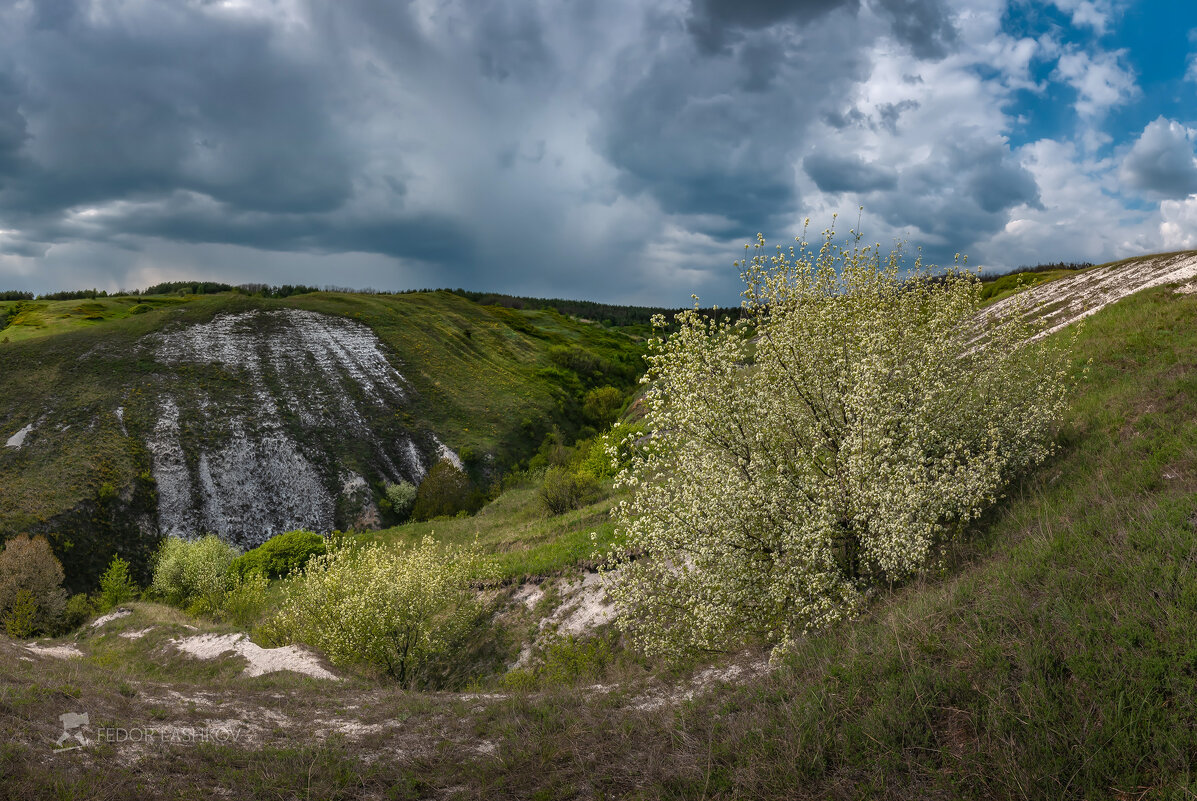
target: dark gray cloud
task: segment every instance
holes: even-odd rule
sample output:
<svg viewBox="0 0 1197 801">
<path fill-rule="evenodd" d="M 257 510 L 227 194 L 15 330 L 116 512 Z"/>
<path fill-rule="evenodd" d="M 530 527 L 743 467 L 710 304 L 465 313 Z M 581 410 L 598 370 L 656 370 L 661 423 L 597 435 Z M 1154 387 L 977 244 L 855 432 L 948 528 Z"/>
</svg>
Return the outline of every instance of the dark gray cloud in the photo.
<svg viewBox="0 0 1197 801">
<path fill-rule="evenodd" d="M 893 189 L 897 183 L 897 172 L 882 165 L 865 162 L 861 157 L 854 155 L 840 155 L 812 154 L 803 159 L 803 168 L 822 191 L 831 193 L 848 192 L 863 193 L 876 190 Z"/>
<path fill-rule="evenodd" d="M 1197 191 L 1197 164 L 1194 159 L 1194 145 L 1191 134 L 1179 123 L 1159 117 L 1145 127 L 1143 132 L 1133 145 L 1122 164 L 1122 178 L 1129 186 L 1155 196 L 1167 198 L 1185 198 Z"/>
<path fill-rule="evenodd" d="M 844 27 L 845 18 L 830 15 L 801 28 L 766 29 L 715 54 L 687 46 L 684 38 L 647 66 L 632 55 L 623 64 L 627 81 L 618 81 L 605 106 L 600 144 L 606 157 L 621 170 L 625 190 L 649 193 L 667 214 L 719 216 L 728 224 L 719 233 L 736 238 L 792 220 L 800 205 L 791 168 L 804 131 L 852 84 L 866 76 L 868 65 L 859 49 L 848 46 L 852 33 Z M 768 24 L 763 5 L 747 17 L 755 24 Z M 816 71 L 824 77 L 818 81 L 808 80 Z"/>
<path fill-rule="evenodd" d="M 23 104 L 37 120 L 37 137 L 29 146 L 29 162 L 19 181 L 0 194 L 0 207 L 42 211 L 66 208 L 112 198 L 180 189 L 202 192 L 237 209 L 287 212 L 329 210 L 343 203 L 351 190 L 345 170 L 350 157 L 330 120 L 332 90 L 317 67 L 279 45 L 277 31 L 265 20 L 219 19 L 182 4 L 150 4 L 117 8 L 111 17 L 60 12 L 50 20 L 41 19 L 22 43 Z"/>
<path fill-rule="evenodd" d="M 808 25 L 833 11 L 841 10 L 854 16 L 862 6 L 860 0 L 692 0 L 692 13 L 686 25 L 702 51 L 714 54 L 744 38 L 745 34 L 781 24 Z M 943 0 L 875 0 L 875 6 L 891 21 L 893 37 L 911 48 L 914 55 L 924 59 L 942 59 L 957 43 L 958 35 L 951 18 L 951 11 Z"/>
<path fill-rule="evenodd" d="M 778 24 L 791 22 L 808 23 L 835 9 L 844 8 L 854 14 L 859 6 L 859 0 L 692 0 L 692 12 L 686 26 L 703 52 L 712 53 L 723 50 L 732 42 L 742 39 L 744 32 L 758 30 Z"/>
<path fill-rule="evenodd" d="M 922 59 L 943 59 L 957 43 L 958 37 L 956 29 L 950 17 L 950 12 L 945 3 L 938 0 L 880 0 L 879 4 L 892 21 L 894 37 L 910 46 L 913 54 Z"/>
<path fill-rule="evenodd" d="M 684 303 L 692 290 L 724 303 L 738 292 L 737 245 L 757 231 L 784 238 L 808 212 L 861 194 L 886 225 L 967 244 L 1000 228 L 1019 204 L 1038 204 L 1038 188 L 998 135 L 951 134 L 946 141 L 923 140 L 913 117 L 925 123 L 930 97 L 912 78 L 896 89 L 875 70 L 896 48 L 904 70 L 944 80 L 920 65 L 965 46 L 944 0 L 691 0 L 689 4 L 630 0 L 435 2 L 272 0 L 51 0 L 0 2 L 0 286 L 18 280 L 35 289 L 58 288 L 93 269 L 91 283 L 111 286 L 208 272 L 228 280 L 297 281 L 398 287 L 458 285 L 526 293 Z M 867 163 L 858 153 L 898 153 L 898 161 Z"/>
<path fill-rule="evenodd" d="M 963 139 L 957 142 L 946 144 L 925 161 L 907 168 L 899 174 L 896 191 L 880 196 L 872 208 L 878 210 L 887 222 L 899 229 L 914 228 L 942 243 L 955 243 L 957 248 L 984 238 L 1002 229 L 1009 219 L 1008 210 L 1021 205 L 1042 209 L 1038 186 L 1032 174 L 1015 161 L 1004 145 L 982 139 Z M 940 248 L 939 261 L 945 255 Z"/>
</svg>

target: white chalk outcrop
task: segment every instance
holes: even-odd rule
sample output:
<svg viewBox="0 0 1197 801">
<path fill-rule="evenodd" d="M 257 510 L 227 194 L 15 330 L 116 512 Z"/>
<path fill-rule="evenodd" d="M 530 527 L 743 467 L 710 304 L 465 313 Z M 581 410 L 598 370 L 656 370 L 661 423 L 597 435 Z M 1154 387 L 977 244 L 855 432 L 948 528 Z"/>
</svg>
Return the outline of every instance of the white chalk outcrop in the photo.
<svg viewBox="0 0 1197 801">
<path fill-rule="evenodd" d="M 145 346 L 155 360 L 174 368 L 175 387 L 167 387 L 160 398 L 158 420 L 148 442 L 158 495 L 159 524 L 164 534 L 188 537 L 211 531 L 243 546 L 253 546 L 277 533 L 301 527 L 320 532 L 379 518 L 360 467 L 337 463 L 336 452 L 350 450 L 374 469 L 373 479 L 419 481 L 433 462 L 451 451 L 430 433 L 379 431 L 376 424 L 408 405 L 411 386 L 387 358 L 382 344 L 369 327 L 354 320 L 294 308 L 220 315 L 205 323 L 181 326 L 146 337 Z"/>
<path fill-rule="evenodd" d="M 985 309 L 982 320 L 1001 319 L 1028 299 L 1031 305 L 1030 314 L 1037 317 L 1043 327 L 1033 338 L 1038 339 L 1060 330 L 1072 323 L 1089 316 L 1113 303 L 1139 291 L 1168 284 L 1183 284 L 1197 277 L 1197 253 L 1148 257 L 1126 264 L 1115 264 L 1082 272 L 1027 289 L 1024 297 L 1010 296 Z"/>
</svg>

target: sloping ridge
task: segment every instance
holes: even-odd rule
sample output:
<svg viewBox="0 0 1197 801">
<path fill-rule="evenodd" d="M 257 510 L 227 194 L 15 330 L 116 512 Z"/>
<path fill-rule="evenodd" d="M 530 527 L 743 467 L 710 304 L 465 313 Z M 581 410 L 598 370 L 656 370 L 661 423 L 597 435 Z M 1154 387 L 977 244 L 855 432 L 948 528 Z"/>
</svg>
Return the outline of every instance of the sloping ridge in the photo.
<svg viewBox="0 0 1197 801">
<path fill-rule="evenodd" d="M 995 303 L 984 310 L 982 320 L 1000 319 L 1029 302 L 1028 311 L 1043 327 L 1033 338 L 1041 339 L 1095 313 L 1106 306 L 1139 291 L 1168 284 L 1185 284 L 1197 278 L 1197 252 L 1156 255 L 1105 265 L 1033 287 Z"/>
<path fill-rule="evenodd" d="M 209 322 L 180 326 L 146 336 L 140 344 L 150 358 L 172 370 L 158 403 L 158 420 L 147 440 L 158 493 L 158 514 L 161 533 L 189 537 L 208 531 L 242 545 L 253 545 L 280 532 L 300 527 L 325 533 L 340 525 L 370 525 L 379 521 L 369 485 L 383 480 L 419 482 L 434 461 L 444 455 L 456 459 L 433 433 L 393 424 L 408 406 L 412 387 L 386 357 L 381 343 L 369 327 L 353 320 L 299 309 L 276 309 L 220 314 Z"/>
</svg>

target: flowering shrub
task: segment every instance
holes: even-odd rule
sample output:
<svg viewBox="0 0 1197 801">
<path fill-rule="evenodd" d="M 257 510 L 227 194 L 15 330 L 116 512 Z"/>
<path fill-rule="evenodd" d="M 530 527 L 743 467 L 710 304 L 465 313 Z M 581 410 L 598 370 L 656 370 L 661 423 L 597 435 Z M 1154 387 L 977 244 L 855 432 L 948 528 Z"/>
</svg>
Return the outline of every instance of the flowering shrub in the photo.
<svg viewBox="0 0 1197 801">
<path fill-rule="evenodd" d="M 630 464 L 631 455 L 635 442 L 646 435 L 644 426 L 639 421 L 618 423 L 605 432 L 578 445 L 581 455 L 577 470 L 598 479 L 613 478 Z"/>
<path fill-rule="evenodd" d="M 316 558 L 286 583 L 286 599 L 269 626 L 275 640 L 306 643 L 321 649 L 335 665 L 360 664 L 385 672 L 407 686 L 418 682 L 430 661 L 453 650 L 472 625 L 480 608 L 469 582 L 487 571 L 487 565 L 474 549 L 440 547 L 430 536 L 414 547 L 400 550 L 375 544 L 357 548 L 343 547 Z"/>
<path fill-rule="evenodd" d="M 156 556 L 151 591 L 173 604 L 194 607 L 196 611 L 212 612 L 219 609 L 226 593 L 233 589 L 236 583 L 235 575 L 228 569 L 238 554 L 236 549 L 212 533 L 194 541 L 189 541 L 176 537 L 168 537 L 162 543 Z"/>
<path fill-rule="evenodd" d="M 385 500 L 390 504 L 391 510 L 401 521 L 409 517 L 416 501 L 418 491 L 416 486 L 406 481 L 402 481 L 397 484 L 387 483 L 385 489 Z"/>
<path fill-rule="evenodd" d="M 838 247 L 827 231 L 817 253 L 805 242 L 770 256 L 759 236 L 753 258 L 740 263 L 747 286 L 741 321 L 714 320 L 695 309 L 678 314 L 676 333 L 650 343 L 646 423 L 655 435 L 643 441 L 617 482 L 633 490 L 619 510 L 625 552 L 646 555 L 624 564 L 612 588 L 621 626 L 645 651 L 673 657 L 694 650 L 727 648 L 749 634 L 782 645 L 811 627 L 822 627 L 859 609 L 872 588 L 911 577 L 936 562 L 945 542 L 998 498 L 1010 477 L 1049 456 L 1052 432 L 1065 411 L 1069 385 L 1066 350 L 1029 341 L 1027 326 L 1017 313 L 1009 323 L 979 331 L 980 281 L 960 270 L 933 278 L 916 262 L 912 275 L 901 278 L 899 253 L 883 261 L 875 247 Z"/>
</svg>

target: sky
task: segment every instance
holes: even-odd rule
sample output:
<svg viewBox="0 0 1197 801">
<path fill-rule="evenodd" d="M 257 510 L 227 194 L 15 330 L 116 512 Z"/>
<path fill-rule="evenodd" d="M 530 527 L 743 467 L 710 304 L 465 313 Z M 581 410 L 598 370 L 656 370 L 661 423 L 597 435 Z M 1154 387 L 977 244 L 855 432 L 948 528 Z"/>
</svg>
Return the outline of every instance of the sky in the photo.
<svg viewBox="0 0 1197 801">
<path fill-rule="evenodd" d="M 169 279 L 388 288 L 450 287 L 654 305 L 737 303 L 742 285 L 734 262 L 759 231 L 773 243 L 790 243 L 809 217 L 813 234 L 836 222 L 889 249 L 896 241 L 942 265 L 959 253 L 985 272 L 1056 261 L 1106 261 L 1144 253 L 1197 247 L 1197 4 L 1176 0 L 499 0 L 0 0 L 0 289 L 134 288 Z"/>
</svg>

